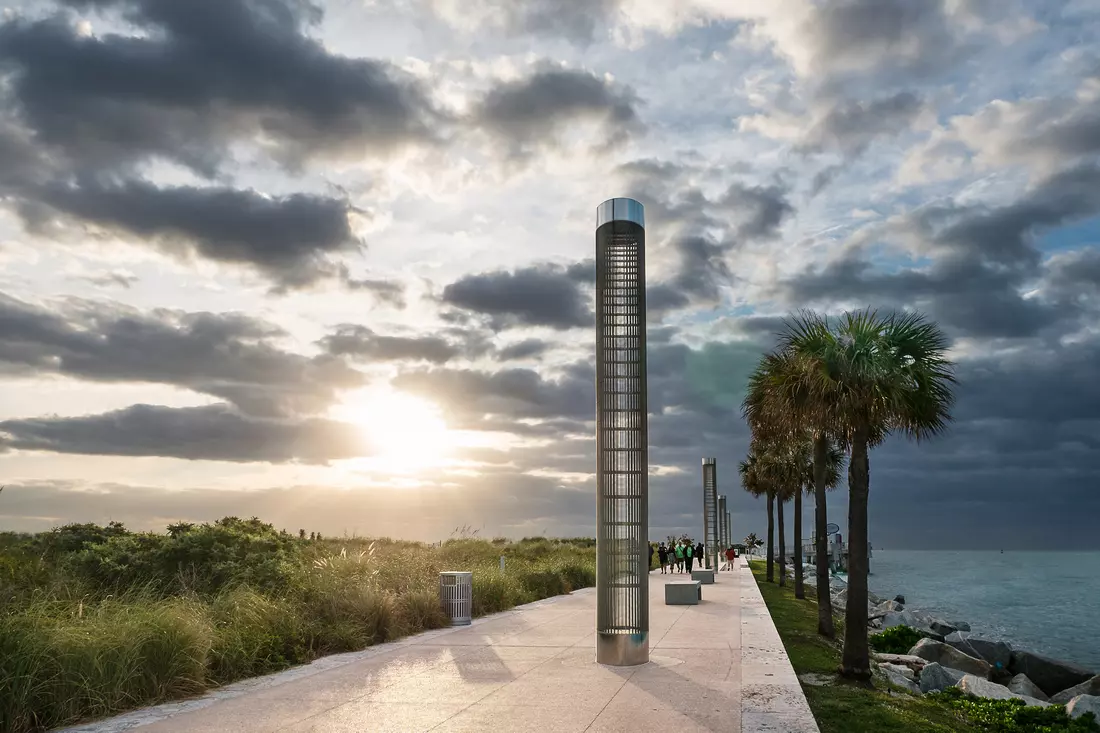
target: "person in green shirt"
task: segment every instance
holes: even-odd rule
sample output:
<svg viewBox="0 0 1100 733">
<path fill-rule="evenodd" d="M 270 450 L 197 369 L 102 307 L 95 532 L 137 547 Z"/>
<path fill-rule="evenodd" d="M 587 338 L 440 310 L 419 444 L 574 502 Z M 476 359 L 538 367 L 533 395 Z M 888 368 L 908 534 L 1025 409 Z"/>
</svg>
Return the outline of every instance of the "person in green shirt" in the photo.
<svg viewBox="0 0 1100 733">
<path fill-rule="evenodd" d="M 678 542 L 675 547 L 675 553 L 677 572 L 682 572 L 684 559 L 684 549 L 683 544 Z"/>
<path fill-rule="evenodd" d="M 686 571 L 689 575 L 692 571 L 693 564 L 694 548 L 690 539 L 688 541 L 684 551 L 686 567 Z"/>
</svg>

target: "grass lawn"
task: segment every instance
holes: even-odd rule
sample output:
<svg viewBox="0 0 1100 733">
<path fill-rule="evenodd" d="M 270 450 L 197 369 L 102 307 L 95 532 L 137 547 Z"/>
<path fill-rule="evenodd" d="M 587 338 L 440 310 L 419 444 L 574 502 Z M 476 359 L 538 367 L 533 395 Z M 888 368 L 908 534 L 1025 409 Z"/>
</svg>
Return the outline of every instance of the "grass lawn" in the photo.
<svg viewBox="0 0 1100 733">
<path fill-rule="evenodd" d="M 840 664 L 843 627 L 838 618 L 836 643 L 830 642 L 817 635 L 817 603 L 809 597 L 815 592 L 807 586 L 807 601 L 794 598 L 793 585 L 783 588 L 765 581 L 765 562 L 753 561 L 750 565 L 797 675 L 813 673 L 830 679 L 826 685 L 801 684 L 822 733 L 880 733 L 884 731 L 904 731 L 908 733 L 963 733 L 986 730 L 968 723 L 953 710 L 942 704 L 903 692 L 876 678 L 873 688 L 842 682 L 834 675 Z"/>
</svg>

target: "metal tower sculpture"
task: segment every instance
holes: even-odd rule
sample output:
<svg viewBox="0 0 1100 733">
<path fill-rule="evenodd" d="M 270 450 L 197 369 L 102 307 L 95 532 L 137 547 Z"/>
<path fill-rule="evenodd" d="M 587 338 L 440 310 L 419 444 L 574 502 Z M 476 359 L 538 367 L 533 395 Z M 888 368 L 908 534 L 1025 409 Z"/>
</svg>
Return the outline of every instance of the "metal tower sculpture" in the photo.
<svg viewBox="0 0 1100 733">
<path fill-rule="evenodd" d="M 596 237 L 596 288 L 597 472 L 597 663 L 621 666 L 643 664 L 649 660 L 648 459 L 646 348 L 645 233 L 644 207 L 634 199 L 619 198 L 606 201 L 598 207 Z"/>
<path fill-rule="evenodd" d="M 717 515 L 718 527 L 719 563 L 718 567 L 722 566 L 721 558 L 723 557 L 726 549 L 729 545 L 728 535 L 726 523 L 726 502 L 727 500 L 725 495 L 718 496 L 718 510 Z"/>
<path fill-rule="evenodd" d="M 704 535 L 706 568 L 716 567 L 718 547 L 718 518 L 716 466 L 716 458 L 702 458 L 703 485 Z"/>
</svg>

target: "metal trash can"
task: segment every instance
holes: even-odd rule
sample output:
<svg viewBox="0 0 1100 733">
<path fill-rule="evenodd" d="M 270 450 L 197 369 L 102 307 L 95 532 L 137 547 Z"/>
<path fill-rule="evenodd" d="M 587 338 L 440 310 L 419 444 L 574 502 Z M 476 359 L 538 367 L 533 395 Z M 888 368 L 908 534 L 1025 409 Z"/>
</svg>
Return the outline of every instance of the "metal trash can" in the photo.
<svg viewBox="0 0 1100 733">
<path fill-rule="evenodd" d="M 453 626 L 468 625 L 472 623 L 472 572 L 462 571 L 448 571 L 440 573 L 440 600 L 444 611 L 451 620 Z"/>
</svg>

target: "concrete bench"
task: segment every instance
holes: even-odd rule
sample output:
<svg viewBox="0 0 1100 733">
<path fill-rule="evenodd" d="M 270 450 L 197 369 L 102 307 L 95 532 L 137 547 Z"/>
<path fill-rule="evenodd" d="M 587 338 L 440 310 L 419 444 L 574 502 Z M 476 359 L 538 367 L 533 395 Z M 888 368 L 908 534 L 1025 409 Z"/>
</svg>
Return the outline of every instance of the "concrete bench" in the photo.
<svg viewBox="0 0 1100 733">
<path fill-rule="evenodd" d="M 712 569 L 698 569 L 692 571 L 691 575 L 692 581 L 698 581 L 703 584 L 713 584 L 715 581 L 715 571 Z"/>
<path fill-rule="evenodd" d="M 665 601 L 666 605 L 697 605 L 701 600 L 701 584 L 697 581 L 676 581 L 665 584 Z"/>
</svg>

